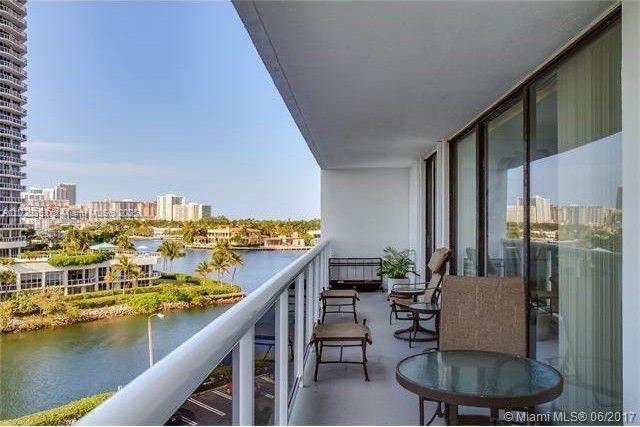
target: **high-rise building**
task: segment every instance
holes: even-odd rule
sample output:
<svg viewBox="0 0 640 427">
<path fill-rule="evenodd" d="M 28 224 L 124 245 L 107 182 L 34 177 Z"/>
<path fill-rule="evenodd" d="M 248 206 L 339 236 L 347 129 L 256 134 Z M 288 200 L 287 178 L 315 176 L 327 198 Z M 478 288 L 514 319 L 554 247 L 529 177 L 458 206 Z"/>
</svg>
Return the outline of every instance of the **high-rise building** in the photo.
<svg viewBox="0 0 640 427">
<path fill-rule="evenodd" d="M 157 219 L 166 220 L 174 220 L 174 205 L 184 205 L 185 201 L 184 197 L 171 194 L 166 194 L 157 198 Z"/>
<path fill-rule="evenodd" d="M 54 200 L 67 200 L 71 206 L 76 204 L 76 184 L 72 183 L 59 183 L 53 188 L 54 196 Z"/>
<path fill-rule="evenodd" d="M 187 204 L 186 215 L 186 220 L 194 221 L 199 220 L 205 218 L 211 217 L 211 206 L 198 203 L 191 202 Z"/>
<path fill-rule="evenodd" d="M 137 207 L 139 214 L 139 218 L 144 219 L 155 219 L 157 216 L 157 201 L 141 201 L 137 203 Z"/>
<path fill-rule="evenodd" d="M 25 138 L 24 132 L 26 125 L 23 119 L 27 113 L 24 107 L 26 86 L 24 82 L 26 75 L 24 69 L 26 62 L 24 55 L 26 51 L 25 41 L 26 19 L 25 1 L 13 0 L 0 0 L 0 189 L 1 193 L 0 202 L 0 257 L 16 256 L 21 248 L 26 245 L 26 240 L 21 235 L 22 224 L 20 220 L 19 209 L 22 200 L 21 193 L 26 188 L 20 183 L 26 176 L 22 169 L 27 163 L 21 158 L 26 151 L 23 145 Z"/>
</svg>

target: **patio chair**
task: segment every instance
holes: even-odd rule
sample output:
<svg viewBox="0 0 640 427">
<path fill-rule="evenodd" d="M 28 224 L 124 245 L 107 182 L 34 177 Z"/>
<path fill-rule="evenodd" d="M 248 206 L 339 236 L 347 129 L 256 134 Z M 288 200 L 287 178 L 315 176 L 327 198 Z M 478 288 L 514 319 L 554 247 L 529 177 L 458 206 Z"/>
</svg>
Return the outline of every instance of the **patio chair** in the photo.
<svg viewBox="0 0 640 427">
<path fill-rule="evenodd" d="M 523 279 L 518 277 L 478 277 L 446 276 L 442 288 L 442 298 L 440 336 L 440 350 L 462 349 L 467 350 L 481 350 L 507 353 L 526 358 L 527 339 L 526 334 L 526 299 Z"/>
<path fill-rule="evenodd" d="M 479 350 L 505 353 L 523 357 L 527 357 L 526 314 L 526 299 L 524 281 L 519 277 L 482 277 L 446 276 L 443 281 L 440 318 L 439 347 L 440 351 L 453 350 Z M 445 413 L 438 402 L 437 410 L 427 425 L 431 423 L 436 416 L 443 416 Z M 492 411 L 491 416 L 493 422 L 499 417 L 497 411 Z M 421 409 L 423 412 L 425 399 L 421 399 Z M 505 408 L 518 410 L 523 408 Z"/>
<path fill-rule="evenodd" d="M 368 360 L 366 354 L 367 344 L 372 344 L 371 331 L 366 325 L 366 318 L 361 324 L 355 323 L 344 323 L 324 324 L 318 323 L 314 328 L 312 338 L 310 343 L 315 347 L 316 362 L 314 374 L 314 381 L 317 381 L 319 364 L 334 364 L 338 363 L 349 364 L 361 364 L 364 370 L 365 380 L 370 381 L 368 376 L 367 365 Z M 362 351 L 362 361 L 348 361 L 343 359 L 343 347 L 361 347 Z M 336 348 L 340 348 L 340 355 L 338 360 L 322 360 L 322 355 L 324 347 Z"/>
<path fill-rule="evenodd" d="M 358 292 L 354 289 L 325 289 L 322 290 L 319 298 L 322 304 L 322 315 L 320 323 L 324 323 L 326 314 L 352 314 L 354 318 L 354 322 L 357 323 L 356 301 L 359 301 Z M 343 307 L 350 307 L 352 310 L 343 310 Z"/>
<path fill-rule="evenodd" d="M 442 280 L 446 272 L 446 267 L 451 255 L 451 250 L 447 248 L 439 248 L 434 251 L 426 267 L 431 271 L 431 278 L 429 283 L 416 283 L 412 285 L 417 287 L 426 286 L 426 291 L 431 290 L 430 302 L 434 304 L 438 303 L 440 299 L 441 286 Z M 413 303 L 413 299 L 394 294 L 392 287 L 389 301 L 391 312 L 390 311 L 389 321 L 391 325 L 393 317 L 397 320 L 413 320 L 411 312 L 405 307 Z M 428 320 L 434 316 L 430 316 L 422 320 Z M 400 313 L 405 313 L 405 316 L 399 316 Z"/>
</svg>

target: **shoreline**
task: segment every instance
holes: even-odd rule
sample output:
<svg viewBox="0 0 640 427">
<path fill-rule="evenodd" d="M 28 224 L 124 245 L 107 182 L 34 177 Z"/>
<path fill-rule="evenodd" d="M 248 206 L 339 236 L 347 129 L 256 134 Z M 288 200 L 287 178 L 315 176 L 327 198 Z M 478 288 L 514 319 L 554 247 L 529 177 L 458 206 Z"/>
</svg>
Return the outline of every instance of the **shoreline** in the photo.
<svg viewBox="0 0 640 427">
<path fill-rule="evenodd" d="M 77 317 L 73 318 L 66 316 L 53 316 L 49 317 L 35 316 L 28 316 L 16 318 L 12 318 L 7 325 L 0 332 L 0 334 L 15 334 L 23 332 L 29 332 L 44 329 L 50 329 L 68 326 L 73 324 L 90 322 L 120 317 L 139 315 L 146 314 L 125 304 L 119 304 L 105 307 L 80 309 Z M 247 295 L 242 291 L 225 294 L 206 296 L 203 302 L 198 304 L 183 302 L 163 303 L 162 308 L 159 312 L 183 310 L 193 308 L 221 305 L 234 304 L 240 301 Z"/>
<path fill-rule="evenodd" d="M 305 251 L 313 248 L 315 246 L 244 246 L 232 246 L 232 249 L 246 251 Z M 163 241 L 168 240 L 172 241 L 181 240 L 178 238 L 161 237 L 141 236 L 137 236 L 135 235 L 130 238 L 137 240 L 161 240 Z M 213 249 L 214 244 L 185 244 L 185 248 L 196 249 Z"/>
</svg>

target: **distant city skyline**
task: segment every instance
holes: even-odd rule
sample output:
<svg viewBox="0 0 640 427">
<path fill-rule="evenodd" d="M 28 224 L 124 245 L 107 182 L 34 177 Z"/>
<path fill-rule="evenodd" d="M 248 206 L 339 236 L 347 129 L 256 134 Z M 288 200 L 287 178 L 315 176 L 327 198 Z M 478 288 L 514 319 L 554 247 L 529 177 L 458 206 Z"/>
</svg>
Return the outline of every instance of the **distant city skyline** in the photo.
<svg viewBox="0 0 640 427">
<path fill-rule="evenodd" d="M 216 216 L 265 218 L 319 218 L 319 169 L 262 63 L 231 4 L 224 2 L 104 2 L 100 3 L 72 2 L 64 3 L 28 2 L 28 121 L 27 186 L 47 187 L 56 182 L 72 181 L 78 185 L 77 203 L 108 199 L 154 200 L 159 194 L 172 193 L 215 206 Z M 135 37 L 131 37 L 131 28 L 136 28 Z"/>
</svg>

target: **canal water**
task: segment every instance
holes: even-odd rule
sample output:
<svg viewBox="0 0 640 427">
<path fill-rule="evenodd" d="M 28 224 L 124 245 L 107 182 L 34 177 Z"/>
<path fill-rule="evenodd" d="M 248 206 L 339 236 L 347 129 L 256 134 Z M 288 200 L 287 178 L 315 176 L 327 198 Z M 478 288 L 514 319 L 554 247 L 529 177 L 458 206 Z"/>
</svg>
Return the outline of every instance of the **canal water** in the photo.
<svg viewBox="0 0 640 427">
<path fill-rule="evenodd" d="M 148 367 L 147 332 L 147 316 L 132 316 L 78 324 L 65 327 L 22 333 L 0 335 L 0 420 L 19 416 L 54 407 L 85 396 L 108 390 L 114 390 L 133 379 Z M 167 312 L 164 319 L 153 319 L 155 356 L 157 360 L 170 352 L 203 327 L 227 310 L 231 306 L 216 306 L 206 308 Z M 238 284 L 249 294 L 267 279 L 301 255 L 302 251 L 240 251 L 245 264 L 237 269 L 234 282 Z M 161 260 L 156 269 L 192 273 L 199 262 L 210 259 L 210 251 L 201 249 L 187 249 L 185 257 L 174 260 L 165 267 Z M 152 252 L 161 243 L 156 240 L 135 241 L 138 247 L 145 246 Z"/>
</svg>

